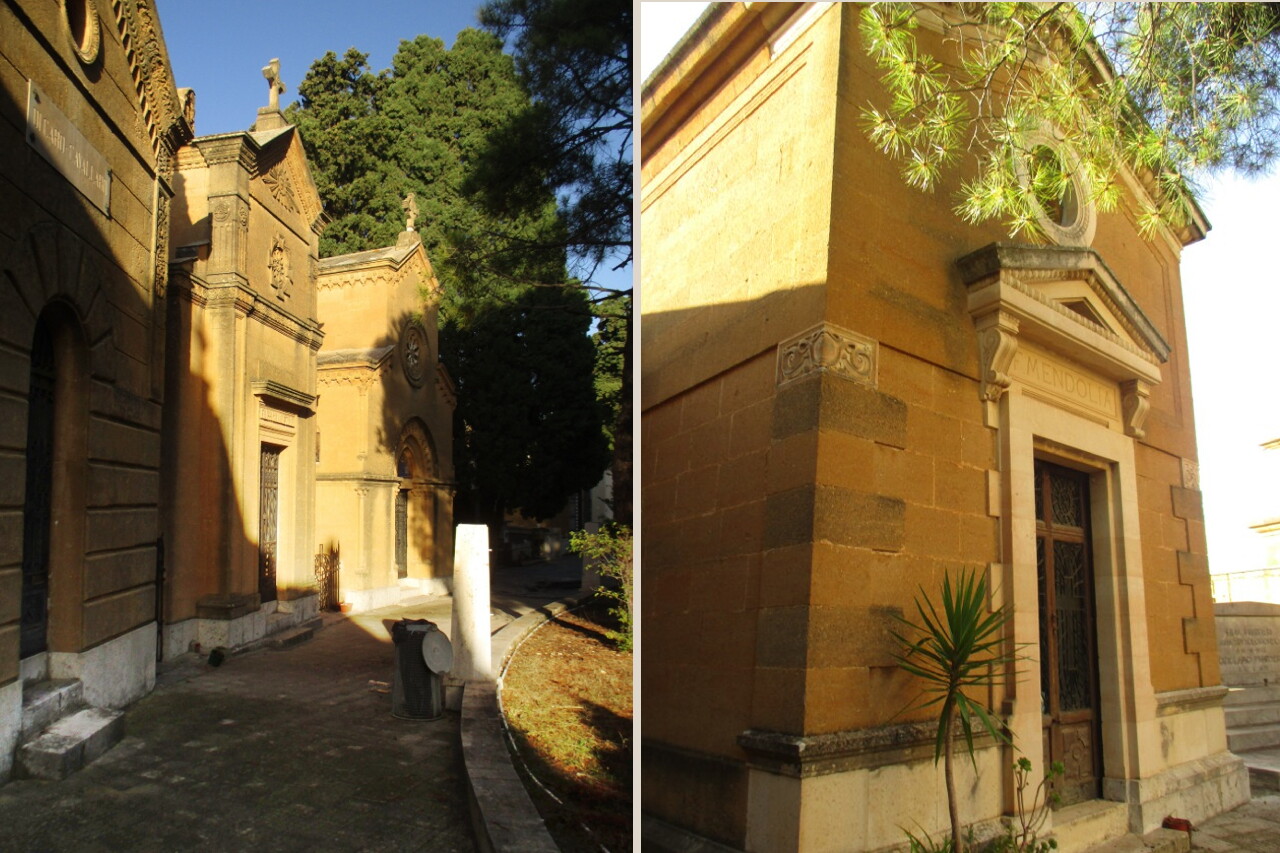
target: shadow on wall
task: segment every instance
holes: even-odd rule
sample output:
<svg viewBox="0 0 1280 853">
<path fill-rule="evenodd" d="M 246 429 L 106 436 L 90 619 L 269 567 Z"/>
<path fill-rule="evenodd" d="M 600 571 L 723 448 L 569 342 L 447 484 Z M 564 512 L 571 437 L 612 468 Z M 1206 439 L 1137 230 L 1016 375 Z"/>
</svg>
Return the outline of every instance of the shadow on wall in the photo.
<svg viewBox="0 0 1280 853">
<path fill-rule="evenodd" d="M 374 343 L 374 352 L 385 352 L 385 360 L 377 373 L 375 391 L 382 404 L 374 416 L 371 453 L 382 457 L 381 469 L 373 473 L 398 480 L 392 510 L 392 557 L 398 571 L 406 572 L 410 563 L 426 567 L 429 578 L 452 579 L 454 478 L 450 435 L 453 413 L 447 401 L 454 395 L 451 383 L 439 369 L 439 348 L 435 306 L 427 305 L 422 313 L 404 312 L 390 319 L 387 332 Z"/>
<path fill-rule="evenodd" d="M 0 147 L 7 190 L 0 225 L 0 380 L 4 402 L 0 433 L 0 514 L 7 518 L 0 565 L 5 601 L 22 598 L 22 606 L 5 606 L 0 627 L 0 685 L 15 679 L 18 660 L 46 648 L 53 653 L 80 653 L 129 634 L 157 620 L 162 500 L 160 477 L 165 325 L 164 296 L 153 289 L 156 264 L 137 242 L 150 245 L 154 221 L 133 196 L 139 189 L 116 176 L 110 197 L 110 219 L 25 141 L 26 104 L 0 96 Z M 134 683 L 144 662 L 131 658 L 120 680 Z M 121 154 L 116 165 L 133 162 Z"/>
</svg>

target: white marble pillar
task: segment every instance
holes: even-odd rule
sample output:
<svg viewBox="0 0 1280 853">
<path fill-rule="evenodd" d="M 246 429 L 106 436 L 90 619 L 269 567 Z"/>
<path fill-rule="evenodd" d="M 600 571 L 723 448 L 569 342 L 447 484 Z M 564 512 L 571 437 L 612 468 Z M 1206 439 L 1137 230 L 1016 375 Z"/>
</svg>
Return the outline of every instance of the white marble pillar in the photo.
<svg viewBox="0 0 1280 853">
<path fill-rule="evenodd" d="M 452 624 L 450 635 L 454 650 L 454 664 L 450 674 L 458 681 L 493 679 L 491 644 L 490 595 L 490 581 L 487 525 L 463 524 L 457 527 L 455 546 Z"/>
</svg>

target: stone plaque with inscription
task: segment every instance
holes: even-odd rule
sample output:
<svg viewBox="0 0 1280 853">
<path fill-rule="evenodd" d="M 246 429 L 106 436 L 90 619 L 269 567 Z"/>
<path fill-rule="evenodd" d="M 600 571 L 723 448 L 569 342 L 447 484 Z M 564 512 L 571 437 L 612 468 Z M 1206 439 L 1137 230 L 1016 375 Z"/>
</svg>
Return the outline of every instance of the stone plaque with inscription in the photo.
<svg viewBox="0 0 1280 853">
<path fill-rule="evenodd" d="M 101 211 L 110 217 L 110 198 L 111 172 L 106 158 L 94 148 L 68 117 L 45 96 L 32 81 L 28 81 L 27 143 L 47 160 Z"/>
<path fill-rule="evenodd" d="M 1247 603 L 1243 604 L 1216 604 L 1215 609 L 1222 681 L 1228 686 L 1243 687 L 1280 684 L 1280 608 L 1273 605 Z"/>
<path fill-rule="evenodd" d="M 1016 352 L 1009 372 L 1012 377 L 1021 381 L 1025 390 L 1050 402 L 1073 409 L 1096 420 L 1109 421 L 1119 418 L 1118 395 L 1116 385 L 1077 366 L 1024 344 Z"/>
</svg>

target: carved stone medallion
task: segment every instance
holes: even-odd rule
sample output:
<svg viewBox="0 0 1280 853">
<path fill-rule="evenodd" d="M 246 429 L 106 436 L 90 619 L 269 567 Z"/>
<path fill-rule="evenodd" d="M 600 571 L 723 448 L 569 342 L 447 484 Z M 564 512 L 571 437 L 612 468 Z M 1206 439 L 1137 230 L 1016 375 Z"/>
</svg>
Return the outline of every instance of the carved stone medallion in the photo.
<svg viewBox="0 0 1280 853">
<path fill-rule="evenodd" d="M 402 335 L 400 347 L 402 364 L 407 380 L 415 387 L 421 387 L 424 383 L 427 373 L 427 366 L 429 354 L 428 341 L 425 330 L 419 322 L 415 320 L 406 323 Z"/>
</svg>

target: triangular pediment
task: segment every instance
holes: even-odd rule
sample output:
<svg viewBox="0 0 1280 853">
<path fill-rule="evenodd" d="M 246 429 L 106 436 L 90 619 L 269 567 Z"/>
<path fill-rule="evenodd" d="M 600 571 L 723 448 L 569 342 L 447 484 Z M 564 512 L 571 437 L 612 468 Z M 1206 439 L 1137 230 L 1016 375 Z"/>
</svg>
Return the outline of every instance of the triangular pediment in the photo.
<svg viewBox="0 0 1280 853">
<path fill-rule="evenodd" d="M 317 230 L 322 226 L 323 206 L 316 187 L 299 133 L 295 126 L 289 125 L 278 129 L 248 133 L 259 146 L 255 159 L 255 182 L 260 182 L 265 191 L 264 195 L 273 199 L 283 210 L 300 217 L 308 227 Z"/>
<path fill-rule="evenodd" d="M 994 244 L 961 259 L 958 265 L 972 296 L 986 285 L 997 283 L 1020 291 L 1051 309 L 1065 320 L 1082 325 L 1087 331 L 1155 363 L 1167 361 L 1171 348 L 1144 312 L 1093 249 L 1065 247 L 1040 247 Z"/>
</svg>

